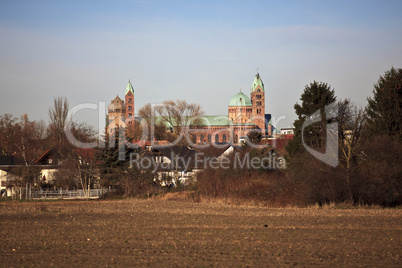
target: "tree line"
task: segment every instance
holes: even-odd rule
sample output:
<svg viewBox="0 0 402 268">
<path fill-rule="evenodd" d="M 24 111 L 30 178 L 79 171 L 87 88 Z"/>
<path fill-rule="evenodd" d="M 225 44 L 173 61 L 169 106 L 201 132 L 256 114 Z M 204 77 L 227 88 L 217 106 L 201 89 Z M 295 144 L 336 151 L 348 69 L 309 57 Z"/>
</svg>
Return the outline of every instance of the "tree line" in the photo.
<svg viewBox="0 0 402 268">
<path fill-rule="evenodd" d="M 147 124 L 140 124 L 130 125 L 125 129 L 121 129 L 109 136 L 105 128 L 103 137 L 98 137 L 93 127 L 85 123 L 78 123 L 68 118 L 69 104 L 66 98 L 58 97 L 48 111 L 49 121 L 47 125 L 44 121 L 30 121 L 27 114 L 17 118 L 10 114 L 0 115 L 0 155 L 16 156 L 18 166 L 9 171 L 13 179 L 8 181 L 8 187 L 23 187 L 28 184 L 38 188 L 44 188 L 81 189 L 86 190 L 93 187 L 112 187 L 125 196 L 133 195 L 138 192 L 137 188 L 151 187 L 159 188 L 154 181 L 155 175 L 148 172 L 142 172 L 129 168 L 128 158 L 130 153 L 136 152 L 142 155 L 149 154 L 148 150 L 141 148 L 133 149 L 132 143 L 142 139 L 150 141 L 152 131 L 156 139 L 174 141 L 178 139 L 180 133 L 178 127 L 183 124 L 188 125 L 198 124 L 198 121 L 188 122 L 189 118 L 197 118 L 204 113 L 199 105 L 180 100 L 176 101 L 166 101 L 154 109 L 148 104 L 140 109 L 140 114 Z M 53 165 L 57 166 L 50 182 L 41 176 L 41 168 L 36 161 L 50 149 L 54 160 Z M 79 148 L 69 141 L 66 135 L 67 127 L 77 141 L 84 143 L 97 142 L 99 146 L 95 148 Z M 119 151 L 118 145 L 124 141 L 125 154 L 126 158 L 124 162 L 118 157 Z M 154 124 L 152 112 L 160 119 Z M 123 134 L 124 140 L 122 142 L 119 132 Z"/>
<path fill-rule="evenodd" d="M 305 86 L 299 102 L 294 107 L 297 118 L 294 123 L 294 136 L 281 153 L 285 156 L 287 169 L 283 170 L 206 170 L 198 176 L 195 194 L 197 200 L 201 198 L 228 198 L 236 200 L 253 200 L 258 203 L 281 206 L 335 203 L 345 203 L 351 205 L 371 205 L 396 206 L 402 204 L 402 167 L 401 163 L 402 151 L 401 121 L 402 97 L 402 69 L 392 67 L 375 83 L 372 96 L 368 97 L 366 107 L 358 107 L 349 99 L 338 99 L 333 88 L 328 83 L 315 81 Z M 272 153 L 245 147 L 253 155 Z M 331 139 L 336 146 L 327 146 Z"/>
<path fill-rule="evenodd" d="M 289 164 L 289 172 L 288 176 L 292 182 L 299 186 L 301 198 L 310 203 L 345 202 L 356 204 L 377 204 L 391 206 L 401 204 L 402 200 L 402 167 L 401 163 L 402 149 L 401 121 L 402 95 L 402 69 L 392 68 L 380 77 L 373 90 L 373 96 L 368 97 L 367 107 L 359 108 L 349 99 L 338 100 L 333 89 L 326 83 L 315 81 L 306 86 L 300 98 L 301 102 L 294 105 L 295 111 L 298 117 L 294 122 L 295 130 L 295 138 L 288 143 L 287 149 Z M 314 148 L 318 151 L 325 152 L 326 135 L 327 127 L 331 120 L 337 123 L 338 166 L 332 167 L 318 160 L 307 152 L 304 145 Z M 314 124 L 302 129 L 303 122 L 316 111 L 320 111 L 319 120 Z M 337 114 L 332 118 L 325 118 L 325 107 L 332 103 L 337 103 Z M 302 144 L 302 135 L 306 144 Z"/>
<path fill-rule="evenodd" d="M 89 166 L 95 162 L 90 152 L 77 148 L 67 140 L 65 133 L 65 127 L 69 128 L 76 139 L 85 142 L 95 141 L 97 139 L 96 134 L 93 128 L 85 123 L 69 122 L 67 117 L 69 110 L 69 105 L 67 99 L 59 97 L 54 99 L 54 104 L 48 110 L 49 122 L 47 125 L 44 121 L 33 121 L 29 119 L 27 113 L 18 118 L 10 114 L 5 114 L 0 117 L 0 155 L 14 156 L 17 160 L 16 167 L 9 170 L 12 179 L 7 181 L 8 187 L 14 187 L 18 188 L 28 184 L 36 188 L 53 186 L 69 188 L 73 187 L 87 189 L 83 184 L 87 185 L 88 178 L 84 174 L 88 172 Z M 45 153 L 51 150 L 56 162 L 60 164 L 60 169 L 56 172 L 54 181 L 50 185 L 41 175 L 41 167 L 36 164 L 36 161 Z M 85 166 L 81 164 L 85 162 Z M 90 177 L 94 177 L 93 173 Z"/>
<path fill-rule="evenodd" d="M 190 190 L 194 200 L 202 198 L 218 197 L 253 200 L 258 202 L 283 206 L 289 204 L 303 205 L 319 203 L 377 204 L 387 206 L 401 205 L 402 199 L 402 168 L 401 161 L 402 151 L 401 124 L 402 90 L 402 69 L 392 68 L 382 75 L 374 86 L 372 96 L 368 97 L 366 107 L 358 107 L 349 99 L 338 99 L 333 88 L 328 83 L 315 81 L 306 85 L 298 103 L 294 107 L 297 118 L 294 123 L 295 131 L 294 137 L 287 145 L 284 151 L 278 152 L 275 148 L 261 149 L 244 146 L 240 149 L 242 154 L 248 153 L 253 156 L 263 158 L 272 153 L 286 157 L 286 170 L 237 170 L 207 169 L 199 173 L 195 183 L 181 189 Z M 0 154 L 5 155 L 16 155 L 26 167 L 18 170 L 19 181 L 14 182 L 17 186 L 26 183 L 43 184 L 39 175 L 40 171 L 33 164 L 37 158 L 52 147 L 62 160 L 51 186 L 67 188 L 85 188 L 96 185 L 114 187 L 119 194 L 126 196 L 147 196 L 165 191 L 155 180 L 156 174 L 129 166 L 128 156 L 132 153 L 145 157 L 152 157 L 151 152 L 140 147 L 130 146 L 131 142 L 143 139 L 150 141 L 152 132 L 155 139 L 173 141 L 177 140 L 182 125 L 194 126 L 200 123 L 201 117 L 204 113 L 199 105 L 180 101 L 166 101 L 158 107 L 147 104 L 139 110 L 139 114 L 146 124 L 137 124 L 119 130 L 111 136 L 97 137 L 93 128 L 86 124 L 81 124 L 67 120 L 69 106 L 66 98 L 56 98 L 53 105 L 49 110 L 49 124 L 29 120 L 26 114 L 17 119 L 8 113 L 0 117 Z M 77 148 L 67 140 L 64 130 L 67 124 L 76 139 L 82 142 L 90 142 L 102 140 L 104 146 L 93 149 Z M 316 157 L 307 148 L 336 159 L 336 165 L 329 165 Z M 124 147 L 126 159 L 122 161 L 118 158 L 120 133 L 129 141 Z M 261 141 L 261 133 L 253 132 L 248 137 L 254 143 Z M 336 150 L 328 152 L 328 140 L 333 140 L 337 143 Z M 336 110 L 332 111 L 328 110 L 328 106 L 336 103 Z M 189 146 L 183 138 L 179 145 Z M 328 128 L 336 123 L 336 131 Z M 306 125 L 307 120 L 314 123 Z"/>
</svg>

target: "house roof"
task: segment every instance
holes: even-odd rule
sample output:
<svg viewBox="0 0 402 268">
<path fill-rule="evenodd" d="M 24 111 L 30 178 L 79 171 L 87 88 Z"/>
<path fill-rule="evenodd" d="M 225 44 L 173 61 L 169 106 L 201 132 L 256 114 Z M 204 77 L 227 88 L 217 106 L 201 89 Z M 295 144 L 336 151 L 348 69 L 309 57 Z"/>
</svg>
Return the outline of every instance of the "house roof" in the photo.
<svg viewBox="0 0 402 268">
<path fill-rule="evenodd" d="M 172 146 L 153 146 L 154 152 L 157 151 L 161 154 L 170 159 L 171 163 L 178 168 L 178 169 L 183 170 L 194 165 L 195 157 L 196 159 L 196 151 L 186 146 L 170 145 Z"/>
<path fill-rule="evenodd" d="M 194 149 L 199 153 L 201 153 L 208 157 L 218 157 L 222 155 L 227 149 L 231 147 L 232 146 L 228 143 L 212 143 L 214 144 L 209 144 L 208 146 L 196 148 Z"/>
<path fill-rule="evenodd" d="M 206 168 L 209 161 L 213 161 L 214 159 L 218 159 L 224 155 L 228 155 L 232 152 L 240 151 L 240 147 L 233 146 L 227 143 L 225 144 L 220 144 L 220 146 L 216 146 L 216 144 L 211 144 L 207 146 L 203 147 L 198 147 L 190 148 L 186 146 L 170 145 L 172 146 L 153 146 L 153 150 L 154 154 L 158 153 L 170 159 L 172 164 L 180 169 L 188 168 Z"/>
<path fill-rule="evenodd" d="M 16 165 L 16 157 L 12 155 L 4 155 L 0 156 L 0 165 Z"/>
<path fill-rule="evenodd" d="M 196 151 L 186 146 L 173 145 L 167 146 L 159 146 L 157 145 L 152 147 L 155 149 L 162 153 L 162 154 L 170 159 L 170 158 L 177 157 L 182 157 L 186 158 L 189 157 L 193 157 L 196 152 Z"/>
<path fill-rule="evenodd" d="M 0 169 L 3 170 L 8 170 L 12 168 L 18 167 L 25 166 L 24 162 L 13 155 L 4 155 L 0 156 Z"/>
<path fill-rule="evenodd" d="M 39 158 L 35 161 L 35 164 L 39 165 L 43 165 L 47 158 L 54 157 L 56 159 L 60 159 L 61 157 L 60 153 L 54 149 L 52 148 L 50 148 Z"/>
<path fill-rule="evenodd" d="M 52 149 L 53 148 L 49 148 L 46 152 L 42 154 L 42 156 L 35 161 L 35 164 L 37 164 L 44 160 L 49 154 Z"/>
</svg>

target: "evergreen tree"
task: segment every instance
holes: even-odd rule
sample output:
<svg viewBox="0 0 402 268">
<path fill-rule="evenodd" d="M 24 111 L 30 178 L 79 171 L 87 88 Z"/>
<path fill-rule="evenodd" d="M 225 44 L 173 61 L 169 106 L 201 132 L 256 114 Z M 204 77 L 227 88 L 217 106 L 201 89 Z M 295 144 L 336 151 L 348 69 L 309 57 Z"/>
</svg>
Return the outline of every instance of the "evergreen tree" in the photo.
<svg viewBox="0 0 402 268">
<path fill-rule="evenodd" d="M 294 138 L 287 145 L 286 149 L 290 156 L 293 156 L 302 149 L 302 127 L 305 120 L 319 110 L 321 118 L 320 122 L 306 127 L 304 134 L 305 136 L 305 140 L 309 145 L 318 149 L 322 148 L 325 141 L 325 134 L 327 121 L 325 117 L 325 106 L 326 106 L 336 101 L 335 91 L 326 83 L 314 81 L 305 87 L 304 91 L 301 96 L 301 104 L 296 103 L 294 106 L 295 111 L 298 117 L 294 122 L 295 132 Z"/>
<path fill-rule="evenodd" d="M 126 165 L 125 160 L 124 162 L 119 160 L 119 135 L 120 129 L 113 134 L 112 133 L 111 138 L 106 131 L 104 146 L 97 149 L 96 156 L 100 173 L 101 183 L 105 186 L 112 186 L 117 184 L 119 179 L 120 172 L 124 165 Z"/>
<path fill-rule="evenodd" d="M 395 137 L 400 141 L 402 141 L 401 130 L 401 121 L 402 115 L 401 111 L 402 107 L 402 69 L 400 68 L 396 69 L 392 67 L 390 70 L 385 72 L 384 76 L 380 76 L 378 82 L 374 85 L 373 96 L 368 98 L 368 105 L 366 109 L 367 113 L 368 125 L 371 134 L 381 134 Z"/>
<path fill-rule="evenodd" d="M 251 130 L 247 135 L 247 137 L 250 143 L 254 145 L 258 145 L 260 142 L 262 138 L 262 134 L 260 129 L 254 128 L 256 129 Z"/>
<path fill-rule="evenodd" d="M 134 157 L 143 157 L 148 150 L 143 150 L 126 142 L 119 133 L 124 133 L 124 129 L 120 128 L 110 135 L 106 134 L 104 146 L 97 149 L 97 158 L 101 181 L 101 184 L 106 187 L 111 186 L 119 192 L 117 193 L 127 196 L 133 196 L 145 185 L 150 185 L 154 184 L 154 174 L 149 170 L 139 170 L 135 165 L 131 165 L 130 155 L 137 155 Z M 124 158 L 121 159 L 122 153 L 119 147 L 121 143 L 124 143 Z"/>
</svg>

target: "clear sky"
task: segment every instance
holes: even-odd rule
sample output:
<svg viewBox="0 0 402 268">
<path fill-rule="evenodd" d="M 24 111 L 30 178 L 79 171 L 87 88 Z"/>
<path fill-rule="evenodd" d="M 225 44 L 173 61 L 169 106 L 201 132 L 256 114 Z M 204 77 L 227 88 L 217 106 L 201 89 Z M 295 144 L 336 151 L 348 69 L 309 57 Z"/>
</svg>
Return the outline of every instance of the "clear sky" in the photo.
<svg viewBox="0 0 402 268">
<path fill-rule="evenodd" d="M 373 85 L 384 72 L 392 67 L 402 68 L 402 1 L 352 1 L 317 1 L 313 0 L 277 1 L 142 1 L 128 0 L 106 1 L 102 0 L 82 1 L 1 0 L 0 6 L 0 115 L 11 112 L 15 117 L 27 113 L 32 120 L 48 120 L 47 112 L 55 97 L 66 96 L 72 106 L 84 103 L 110 102 L 118 93 L 122 99 L 129 79 L 132 83 L 135 91 L 135 111 L 147 103 L 159 103 L 168 99 L 182 99 L 200 104 L 208 115 L 227 114 L 227 107 L 231 97 L 241 90 L 248 95 L 258 67 L 266 90 L 266 113 L 271 113 L 277 118 L 284 115 L 287 119 L 280 122 L 279 127 L 291 126 L 295 118 L 293 105 L 298 102 L 306 84 L 315 80 L 326 82 L 334 88 L 338 98 L 350 98 L 360 106 L 365 106 L 367 97 L 372 94 Z M 88 110 L 78 114 L 76 119 L 97 126 L 97 112 Z"/>
</svg>

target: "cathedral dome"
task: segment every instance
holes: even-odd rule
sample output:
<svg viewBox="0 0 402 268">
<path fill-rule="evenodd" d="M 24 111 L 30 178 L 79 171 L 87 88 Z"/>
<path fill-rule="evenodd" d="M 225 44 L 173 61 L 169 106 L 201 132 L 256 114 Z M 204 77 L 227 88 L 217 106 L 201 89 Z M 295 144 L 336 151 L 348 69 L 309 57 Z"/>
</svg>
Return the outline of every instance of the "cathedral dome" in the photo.
<svg viewBox="0 0 402 268">
<path fill-rule="evenodd" d="M 232 97 L 230 101 L 229 106 L 252 106 L 252 104 L 250 98 L 244 94 L 240 91 L 240 92 L 236 94 L 236 95 Z"/>
</svg>

